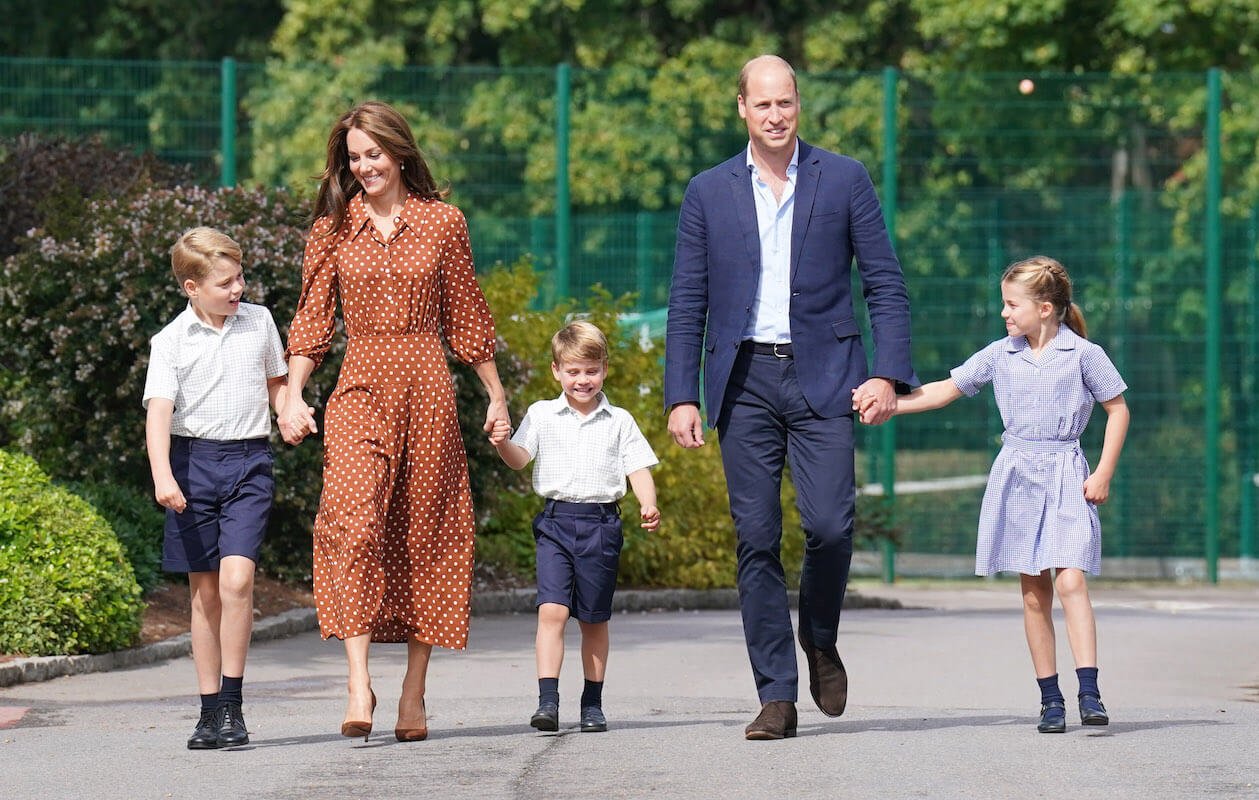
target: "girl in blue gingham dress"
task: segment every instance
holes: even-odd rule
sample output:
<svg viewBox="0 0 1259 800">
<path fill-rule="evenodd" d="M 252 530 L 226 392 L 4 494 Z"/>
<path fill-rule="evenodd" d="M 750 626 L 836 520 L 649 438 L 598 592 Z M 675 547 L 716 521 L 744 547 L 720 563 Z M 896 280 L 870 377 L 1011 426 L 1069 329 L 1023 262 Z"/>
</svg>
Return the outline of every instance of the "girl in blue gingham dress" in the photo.
<svg viewBox="0 0 1259 800">
<path fill-rule="evenodd" d="M 1003 445 L 993 464 L 981 508 L 975 573 L 986 576 L 1003 570 L 1020 572 L 1026 634 L 1042 698 L 1040 732 L 1065 731 L 1065 701 L 1058 687 L 1052 615 L 1053 590 L 1058 591 L 1080 687 L 1078 697 L 1082 724 L 1109 724 L 1097 685 L 1096 626 L 1084 574 L 1100 570 L 1100 527 L 1096 506 L 1105 502 L 1128 427 L 1129 413 L 1122 394 L 1127 386 L 1101 347 L 1087 340 L 1083 315 L 1071 300 L 1071 282 L 1061 263 L 1041 255 L 1011 265 L 1002 276 L 1002 313 L 1008 336 L 988 345 L 952 371 L 949 379 L 930 383 L 898 399 L 897 414 L 912 413 L 943 407 L 964 395 L 971 396 L 991 382 L 1004 425 Z M 1092 473 L 1078 441 L 1096 401 L 1107 415 L 1103 447 L 1096 469 Z M 858 399 L 853 410 L 864 411 Z"/>
</svg>

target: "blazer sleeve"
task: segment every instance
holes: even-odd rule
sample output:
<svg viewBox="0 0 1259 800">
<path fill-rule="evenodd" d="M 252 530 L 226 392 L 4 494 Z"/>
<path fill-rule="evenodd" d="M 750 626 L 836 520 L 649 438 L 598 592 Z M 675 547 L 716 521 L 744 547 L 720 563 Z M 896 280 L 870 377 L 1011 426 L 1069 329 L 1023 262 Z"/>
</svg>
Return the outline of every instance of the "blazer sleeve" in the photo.
<svg viewBox="0 0 1259 800">
<path fill-rule="evenodd" d="M 674 266 L 668 304 L 665 350 L 664 406 L 666 411 L 679 403 L 700 402 L 699 379 L 704 332 L 708 310 L 708 228 L 697 179 L 692 179 L 686 190 L 679 214 Z"/>
<path fill-rule="evenodd" d="M 902 270 L 889 237 L 880 203 L 867 170 L 860 165 L 852 185 L 850 234 L 854 254 L 863 285 L 863 293 L 870 316 L 874 352 L 870 375 L 895 381 L 897 393 L 906 393 L 920 384 L 911 364 L 910 309 L 907 290 Z"/>
</svg>

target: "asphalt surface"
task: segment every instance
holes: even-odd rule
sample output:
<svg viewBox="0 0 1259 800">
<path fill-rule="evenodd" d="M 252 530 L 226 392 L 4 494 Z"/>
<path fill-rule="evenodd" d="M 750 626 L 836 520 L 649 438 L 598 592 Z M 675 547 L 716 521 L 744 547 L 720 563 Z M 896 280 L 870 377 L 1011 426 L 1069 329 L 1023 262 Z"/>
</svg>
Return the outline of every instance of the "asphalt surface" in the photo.
<svg viewBox="0 0 1259 800">
<path fill-rule="evenodd" d="M 928 588 L 862 584 L 861 593 L 899 600 L 910 608 L 845 610 L 839 646 L 851 676 L 848 712 L 839 720 L 822 716 L 803 692 L 798 739 L 747 743 L 741 733 L 758 709 L 737 611 L 717 610 L 619 614 L 612 620 L 612 653 L 604 698 L 610 731 L 583 735 L 576 728 L 581 676 L 575 629 L 561 680 L 561 731 L 542 735 L 526 724 L 536 702 L 532 617 L 524 614 L 475 617 L 467 652 L 435 651 L 428 683 L 430 740 L 400 745 L 391 734 L 405 648 L 376 645 L 372 657 L 378 728 L 367 743 L 337 735 L 345 700 L 342 646 L 309 633 L 253 645 L 246 677 L 246 713 L 252 743 L 232 750 L 191 752 L 183 746 L 197 718 L 192 665 L 187 656 L 136 667 L 21 684 L 0 690 L 0 797 L 77 798 L 506 798 L 1137 798 L 1259 798 L 1259 587 L 1094 587 L 1099 628 L 1102 690 L 1113 721 L 1107 728 L 1083 728 L 1070 701 L 1066 735 L 1041 735 L 1034 728 L 1039 699 L 1025 646 L 1016 584 L 997 582 Z M 1074 696 L 1075 680 L 1059 617 L 1059 661 L 1064 693 Z"/>
</svg>

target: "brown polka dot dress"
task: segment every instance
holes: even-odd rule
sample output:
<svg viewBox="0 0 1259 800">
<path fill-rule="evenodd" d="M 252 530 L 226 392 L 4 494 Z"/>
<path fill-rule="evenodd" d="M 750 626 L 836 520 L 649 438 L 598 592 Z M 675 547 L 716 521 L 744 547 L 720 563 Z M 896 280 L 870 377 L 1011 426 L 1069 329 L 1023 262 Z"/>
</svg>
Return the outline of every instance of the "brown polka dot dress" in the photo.
<svg viewBox="0 0 1259 800">
<path fill-rule="evenodd" d="M 412 635 L 425 642 L 459 650 L 467 645 L 474 524 L 466 457 L 456 414 L 454 390 L 442 342 L 462 361 L 473 365 L 492 359 L 496 346 L 493 319 L 475 278 L 466 220 L 455 206 L 408 195 L 387 242 L 370 221 L 361 192 L 350 201 L 343 229 L 329 234 L 330 219 L 319 219 L 312 228 L 304 255 L 302 292 L 289 335 L 289 353 L 321 361 L 331 342 L 338 299 L 348 337 L 347 352 L 324 418 L 324 484 L 314 528 L 314 591 L 322 637 L 346 638 L 370 632 L 373 642 L 404 642 Z"/>
</svg>

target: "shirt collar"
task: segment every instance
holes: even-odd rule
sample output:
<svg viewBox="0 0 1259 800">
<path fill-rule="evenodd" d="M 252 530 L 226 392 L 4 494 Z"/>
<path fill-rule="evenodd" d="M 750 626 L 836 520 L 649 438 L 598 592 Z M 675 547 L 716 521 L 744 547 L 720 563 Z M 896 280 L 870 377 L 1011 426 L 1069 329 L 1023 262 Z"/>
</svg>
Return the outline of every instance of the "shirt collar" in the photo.
<svg viewBox="0 0 1259 800">
<path fill-rule="evenodd" d="M 797 137 L 791 158 L 788 167 L 788 173 L 789 175 L 797 171 L 798 167 L 800 144 L 799 138 Z M 759 171 L 752 157 L 750 142 L 748 146 L 745 150 L 745 156 L 746 164 L 751 174 L 754 176 L 758 175 Z"/>
<path fill-rule="evenodd" d="M 1076 348 L 1081 338 L 1063 322 L 1050 345 L 1054 349 L 1068 351 Z M 1007 337 L 1007 352 L 1014 353 L 1026 349 L 1029 345 L 1025 335 Z"/>
<path fill-rule="evenodd" d="M 561 392 L 559 396 L 551 401 L 551 411 L 558 415 L 566 413 L 577 414 L 576 410 L 572 408 L 569 404 L 565 395 Z M 594 411 L 585 418 L 589 419 L 604 413 L 611 414 L 611 405 L 605 393 L 601 391 L 598 396 L 599 402 Z"/>
<path fill-rule="evenodd" d="M 361 233 L 369 218 L 367 205 L 364 194 L 361 190 L 350 199 L 347 209 L 348 216 L 350 223 L 350 238 L 354 239 Z M 399 214 L 402 224 L 413 228 L 417 227 L 423 216 L 424 201 L 412 192 L 408 192 L 404 200 L 403 207 Z"/>
<path fill-rule="evenodd" d="M 178 318 L 185 333 L 190 333 L 199 328 L 217 334 L 225 333 L 235 324 L 236 315 L 226 316 L 222 330 L 216 329 L 203 321 L 197 314 L 190 301 Z"/>
</svg>

